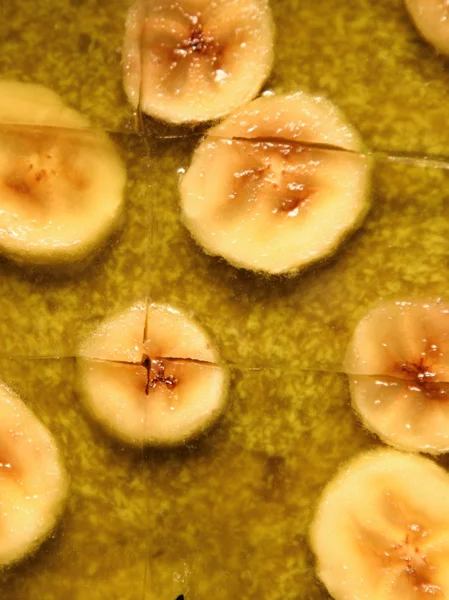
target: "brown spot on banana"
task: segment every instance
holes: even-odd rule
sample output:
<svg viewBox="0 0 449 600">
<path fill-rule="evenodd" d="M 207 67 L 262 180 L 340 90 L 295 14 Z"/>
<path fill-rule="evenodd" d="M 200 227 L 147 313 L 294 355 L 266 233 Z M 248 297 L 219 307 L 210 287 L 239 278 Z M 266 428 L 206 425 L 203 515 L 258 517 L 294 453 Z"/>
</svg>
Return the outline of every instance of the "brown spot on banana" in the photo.
<svg viewBox="0 0 449 600">
<path fill-rule="evenodd" d="M 241 145 L 241 154 L 252 158 L 255 166 L 233 173 L 233 190 L 231 195 L 234 200 L 243 191 L 244 197 L 262 201 L 263 196 L 274 205 L 273 214 L 286 213 L 290 216 L 297 216 L 300 207 L 305 205 L 315 192 L 308 183 L 303 181 L 304 177 L 307 179 L 313 176 L 314 166 L 304 164 L 308 157 L 307 148 L 285 142 L 237 140 L 237 144 Z"/>
<path fill-rule="evenodd" d="M 152 368 L 153 376 L 150 380 L 150 387 L 156 387 L 158 383 L 164 384 L 169 390 L 173 390 L 179 382 L 178 378 L 171 376 L 166 376 L 166 366 L 164 360 L 153 360 L 151 363 Z"/>
<path fill-rule="evenodd" d="M 145 393 L 148 397 L 150 390 L 160 384 L 164 384 L 170 391 L 174 389 L 179 382 L 178 378 L 171 376 L 166 376 L 166 366 L 163 360 L 152 360 L 146 355 L 141 365 L 147 370 L 147 379 L 145 389 Z"/>
<path fill-rule="evenodd" d="M 209 35 L 205 32 L 200 12 L 195 15 L 189 15 L 182 11 L 189 24 L 190 28 L 189 36 L 177 44 L 173 50 L 174 55 L 181 58 L 194 55 L 208 56 L 211 60 L 212 65 L 216 65 L 219 56 L 221 52 L 221 48 L 219 43 L 213 35 Z"/>
<path fill-rule="evenodd" d="M 25 180 L 17 177 L 10 177 L 5 180 L 5 185 L 11 190 L 16 193 L 20 195 L 29 195 L 31 190 Z"/>
<path fill-rule="evenodd" d="M 441 597 L 444 596 L 440 587 L 431 583 L 432 579 L 432 574 L 435 569 L 428 561 L 426 554 L 420 548 L 420 543 L 427 535 L 427 531 L 418 525 L 410 525 L 410 532 L 406 534 L 403 542 L 398 544 L 393 545 L 389 556 L 391 563 L 395 563 L 401 571 L 405 565 L 405 573 L 413 589 L 425 596 Z"/>
</svg>

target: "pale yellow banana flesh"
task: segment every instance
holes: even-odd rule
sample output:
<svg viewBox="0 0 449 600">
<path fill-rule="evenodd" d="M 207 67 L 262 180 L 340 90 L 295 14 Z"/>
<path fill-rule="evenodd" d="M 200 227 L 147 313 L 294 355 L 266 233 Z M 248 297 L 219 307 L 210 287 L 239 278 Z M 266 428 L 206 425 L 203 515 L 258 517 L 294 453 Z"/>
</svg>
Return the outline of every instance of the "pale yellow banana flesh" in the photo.
<svg viewBox="0 0 449 600">
<path fill-rule="evenodd" d="M 416 27 L 423 37 L 438 50 L 444 54 L 449 54 L 449 4 L 447 0 L 405 0 L 405 4 Z"/>
<path fill-rule="evenodd" d="M 354 404 L 366 427 L 378 434 L 383 441 L 400 449 L 438 454 L 449 451 L 449 383 L 431 384 L 425 387 L 414 385 L 403 380 L 384 377 L 352 376 L 350 383 L 350 389 Z"/>
<path fill-rule="evenodd" d="M 122 312 L 102 322 L 90 336 L 86 338 L 80 348 L 79 353 L 80 357 L 100 360 L 139 364 L 143 361 L 145 329 L 147 317 L 147 307 L 145 303 L 139 302 Z"/>
<path fill-rule="evenodd" d="M 152 2 L 138 0 L 129 10 L 123 51 L 124 63 L 124 87 L 130 101 L 137 109 L 138 103 L 143 112 L 161 119 L 175 123 L 207 121 L 223 116 L 255 97 L 270 73 L 273 61 L 273 25 L 268 0 L 181 0 L 174 2 L 163 0 Z"/>
<path fill-rule="evenodd" d="M 41 86 L 0 81 L 0 248 L 13 259 L 23 262 L 41 263 L 64 262 L 75 260 L 91 253 L 115 225 L 121 212 L 126 176 L 125 168 L 112 143 L 104 133 L 87 129 L 88 121 L 76 112 L 66 107 L 54 93 Z M 16 125 L 21 119 L 26 125 Z M 36 112 L 34 108 L 35 97 L 37 104 Z"/>
<path fill-rule="evenodd" d="M 23 83 L 12 80 L 0 80 L 0 124 L 30 125 L 61 128 L 89 128 L 90 124 L 87 118 L 78 112 L 65 105 L 60 96 L 48 88 L 38 84 Z"/>
<path fill-rule="evenodd" d="M 449 572 L 447 568 L 449 557 L 449 475 L 431 460 L 390 450 L 381 450 L 364 454 L 346 465 L 325 490 L 319 502 L 310 533 L 311 544 L 317 558 L 317 573 L 335 600 L 408 600 L 428 600 L 432 598 L 445 598 L 449 592 Z"/>
<path fill-rule="evenodd" d="M 402 449 L 439 453 L 449 451 L 449 306 L 440 301 L 416 301 L 384 302 L 368 313 L 357 326 L 345 360 L 345 371 L 350 374 L 351 395 L 355 407 L 367 427 L 375 432 L 386 442 Z"/>
<path fill-rule="evenodd" d="M 26 406 L 23 401 L 2 384 L 0 384 L 0 568 L 18 560 L 35 549 L 49 534 L 54 527 L 61 513 L 68 490 L 68 478 L 62 463 L 62 458 L 54 440 L 46 428 Z"/>
<path fill-rule="evenodd" d="M 186 359 L 213 363 L 218 361 L 216 350 L 203 330 L 192 320 L 178 310 L 168 306 L 152 303 L 147 306 L 144 302 L 139 302 L 117 315 L 103 322 L 83 343 L 79 353 L 81 357 L 102 360 L 140 364 L 146 356 L 153 358 L 163 358 Z"/>
<path fill-rule="evenodd" d="M 177 359 L 187 359 L 212 363 L 217 362 L 219 358 L 216 349 L 201 328 L 193 321 L 177 310 L 167 306 L 155 304 L 150 304 L 147 310 L 147 314 L 145 334 L 144 353 L 150 357 L 155 358 L 159 357 Z"/>
<path fill-rule="evenodd" d="M 358 152 L 363 150 L 362 142 L 358 133 L 346 120 L 345 116 L 338 108 L 325 98 L 312 96 L 304 92 L 298 92 L 290 95 L 267 95 L 260 97 L 245 105 L 240 107 L 219 124 L 209 130 L 207 135 L 224 138 L 233 138 L 260 139 L 273 138 L 282 141 L 290 141 L 333 146 Z"/>
<path fill-rule="evenodd" d="M 236 266 L 275 274 L 296 271 L 331 253 L 347 234 L 359 225 L 369 206 L 369 179 L 370 163 L 364 155 L 301 145 L 299 141 L 357 149 L 361 148 L 358 136 L 345 123 L 338 112 L 326 102 L 301 94 L 291 96 L 267 97 L 257 99 L 213 129 L 194 154 L 191 166 L 182 180 L 180 190 L 183 219 L 193 236 L 209 253 L 220 255 Z"/>
<path fill-rule="evenodd" d="M 175 309 L 163 305 L 139 303 L 105 323 L 84 343 L 80 353 L 79 365 L 85 404 L 99 422 L 114 435 L 134 445 L 149 444 L 171 445 L 181 443 L 203 432 L 222 413 L 226 400 L 227 377 L 224 368 L 217 366 L 218 354 L 205 333 L 197 324 Z"/>
</svg>

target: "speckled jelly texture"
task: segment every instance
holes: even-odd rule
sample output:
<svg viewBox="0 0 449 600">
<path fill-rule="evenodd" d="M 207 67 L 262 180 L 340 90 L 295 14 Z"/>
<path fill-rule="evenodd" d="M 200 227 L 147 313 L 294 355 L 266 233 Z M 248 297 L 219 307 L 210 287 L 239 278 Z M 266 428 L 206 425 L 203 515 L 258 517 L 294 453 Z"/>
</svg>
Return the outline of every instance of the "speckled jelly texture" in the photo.
<svg viewBox="0 0 449 600">
<path fill-rule="evenodd" d="M 33 557 L 0 573 L 1 600 L 174 600 L 183 593 L 185 600 L 322 600 L 329 597 L 316 578 L 306 537 L 318 494 L 343 461 L 379 441 L 362 429 L 350 406 L 346 379 L 341 370 L 346 347 L 356 322 L 378 299 L 445 295 L 449 278 L 448 170 L 431 162 L 376 159 L 373 170 L 372 208 L 362 226 L 332 258 L 297 277 L 270 278 L 233 268 L 218 258 L 207 256 L 192 239 L 181 223 L 176 185 L 199 138 L 162 140 L 157 137 L 171 129 L 147 119 L 144 136 L 135 134 L 135 120 L 121 87 L 120 53 L 127 3 L 117 0 L 0 0 L 0 77 L 45 84 L 91 118 L 92 124 L 110 131 L 128 169 L 125 210 L 121 229 L 89 266 L 55 273 L 24 269 L 0 259 L 0 377 L 18 393 L 54 433 L 71 476 L 71 492 L 61 524 Z M 337 103 L 361 134 L 368 148 L 395 153 L 448 155 L 449 63 L 418 37 L 401 0 L 320 0 L 271 0 L 277 30 L 275 67 L 266 88 L 284 92 L 302 89 L 325 96 Z M 171 304 L 189 312 L 209 331 L 232 372 L 229 407 L 221 421 L 206 437 L 177 450 L 130 449 L 110 439 L 84 412 L 77 391 L 75 356 L 80 339 L 100 320 L 141 298 Z"/>
</svg>

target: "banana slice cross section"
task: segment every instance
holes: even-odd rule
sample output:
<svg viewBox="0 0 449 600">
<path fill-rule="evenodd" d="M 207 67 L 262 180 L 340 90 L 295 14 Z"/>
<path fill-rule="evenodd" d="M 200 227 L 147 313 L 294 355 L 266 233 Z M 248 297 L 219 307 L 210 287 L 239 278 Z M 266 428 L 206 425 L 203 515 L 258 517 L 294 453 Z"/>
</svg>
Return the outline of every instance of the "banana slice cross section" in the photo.
<svg viewBox="0 0 449 600">
<path fill-rule="evenodd" d="M 449 54 L 449 2 L 446 0 L 405 0 L 405 4 L 410 15 L 416 27 L 423 37 L 425 39 L 439 51 L 444 54 Z"/>
<path fill-rule="evenodd" d="M 131 8 L 128 15 L 123 51 L 124 63 L 124 87 L 130 102 L 147 114 L 172 123 L 199 122 L 219 118 L 255 97 L 270 73 L 273 61 L 273 24 L 268 0 L 152 0 L 138 0 Z"/>
<path fill-rule="evenodd" d="M 196 323 L 174 308 L 158 304 L 145 305 L 138 303 L 126 311 L 102 324 L 81 348 L 79 362 L 82 396 L 87 407 L 97 420 L 116 437 L 136 445 L 176 445 L 198 436 L 214 423 L 224 410 L 227 394 L 227 374 L 224 368 L 215 364 L 219 361 L 218 353 L 206 334 Z"/>
<path fill-rule="evenodd" d="M 392 450 L 378 450 L 361 455 L 344 467 L 325 489 L 320 499 L 310 532 L 311 545 L 317 560 L 316 568 L 319 576 L 335 600 L 424 600 L 448 598 L 449 590 L 449 572 L 447 568 L 449 557 L 449 474 L 429 459 Z"/>
<path fill-rule="evenodd" d="M 370 162 L 366 156 L 357 153 L 362 147 L 358 135 L 345 121 L 339 111 L 328 102 L 301 93 L 288 96 L 267 96 L 255 100 L 209 131 L 206 138 L 195 151 L 192 162 L 180 185 L 181 206 L 184 223 L 198 243 L 209 253 L 221 256 L 238 267 L 275 274 L 297 272 L 311 263 L 331 254 L 348 234 L 360 225 L 369 207 L 369 182 Z M 328 150 L 328 146 L 336 146 L 341 150 Z"/>
<path fill-rule="evenodd" d="M 57 95 L 41 86 L 8 81 L 0 83 L 0 249 L 14 261 L 37 264 L 65 263 L 89 258 L 117 225 L 121 212 L 126 181 L 126 171 L 112 142 L 105 133 L 88 129 L 89 123 L 82 115 L 64 105 Z"/>
<path fill-rule="evenodd" d="M 64 506 L 68 491 L 68 477 L 62 462 L 61 454 L 52 436 L 44 426 L 26 406 L 23 401 L 0 382 L 0 568 L 17 561 L 37 548 L 51 532 L 58 520 Z"/>
<path fill-rule="evenodd" d="M 345 370 L 349 375 L 352 400 L 365 425 L 380 436 L 385 442 L 402 449 L 421 451 L 437 454 L 449 451 L 449 305 L 440 300 L 389 301 L 382 303 L 368 313 L 357 326 L 345 358 Z"/>
</svg>

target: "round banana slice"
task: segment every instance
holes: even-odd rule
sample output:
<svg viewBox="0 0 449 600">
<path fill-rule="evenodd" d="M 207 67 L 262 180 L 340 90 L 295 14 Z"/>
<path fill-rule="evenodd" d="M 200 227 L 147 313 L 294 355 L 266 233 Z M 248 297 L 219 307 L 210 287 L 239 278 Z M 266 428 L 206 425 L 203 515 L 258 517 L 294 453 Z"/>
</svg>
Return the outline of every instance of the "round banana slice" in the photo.
<svg viewBox="0 0 449 600">
<path fill-rule="evenodd" d="M 448 0 L 405 0 L 405 4 L 410 15 L 416 27 L 423 37 L 439 51 L 444 54 L 449 54 L 449 4 Z"/>
<path fill-rule="evenodd" d="M 20 559 L 37 548 L 51 532 L 61 514 L 68 491 L 68 477 L 62 464 L 61 455 L 50 433 L 20 399 L 0 383 L 0 568 Z"/>
<path fill-rule="evenodd" d="M 83 399 L 89 410 L 100 423 L 115 436 L 127 442 L 138 445 L 176 445 L 201 434 L 221 415 L 225 407 L 227 392 L 227 375 L 224 368 L 216 365 L 218 354 L 205 333 L 198 325 L 178 311 L 168 306 L 152 304 L 147 307 L 140 303 L 106 322 L 81 347 L 79 363 Z"/>
<path fill-rule="evenodd" d="M 416 455 L 407 455 L 390 449 L 363 454 L 347 465 L 323 491 L 311 529 L 311 546 L 316 555 L 318 575 L 335 600 L 421 600 L 433 598 L 446 598 L 449 593 L 449 572 L 447 568 L 449 557 L 449 477 L 447 472 L 430 460 Z"/>
<path fill-rule="evenodd" d="M 82 115 L 67 107 L 56 94 L 39 85 L 2 81 L 0 85 L 0 250 L 15 261 L 36 264 L 63 263 L 86 259 L 92 255 L 118 222 L 121 211 L 126 181 L 126 171 L 114 145 L 104 132 L 88 130 L 89 123 Z"/>
<path fill-rule="evenodd" d="M 273 46 L 273 24 L 268 0 L 156 0 L 152 2 L 145 0 L 138 0 L 130 9 L 128 16 L 123 51 L 124 73 L 124 87 L 131 104 L 147 114 L 172 123 L 199 122 L 219 118 L 255 97 L 270 73 L 274 57 Z"/>
<path fill-rule="evenodd" d="M 383 302 L 364 317 L 357 327 L 347 352 L 344 368 L 349 375 L 352 400 L 365 425 L 380 436 L 385 442 L 402 449 L 435 453 L 447 452 L 449 448 L 449 306 L 440 300 L 424 302 L 417 301 Z"/>
<path fill-rule="evenodd" d="M 195 239 L 209 253 L 222 256 L 235 266 L 276 274 L 297 271 L 334 252 L 346 235 L 360 225 L 369 207 L 370 162 L 366 156 L 356 153 L 363 148 L 357 133 L 347 124 L 339 111 L 328 102 L 302 93 L 287 96 L 267 96 L 255 100 L 211 130 L 195 152 L 191 165 L 181 182 L 180 189 L 183 220 Z M 344 150 L 331 150 L 324 146 L 337 146 Z"/>
</svg>

